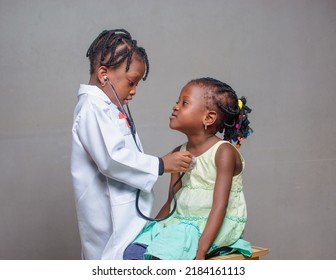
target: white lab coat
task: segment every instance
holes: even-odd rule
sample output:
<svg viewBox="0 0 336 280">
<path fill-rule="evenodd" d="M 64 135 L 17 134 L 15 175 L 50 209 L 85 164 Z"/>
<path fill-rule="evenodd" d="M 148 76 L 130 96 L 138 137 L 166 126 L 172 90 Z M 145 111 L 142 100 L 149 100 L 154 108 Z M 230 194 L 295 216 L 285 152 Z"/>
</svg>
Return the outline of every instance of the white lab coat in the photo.
<svg viewBox="0 0 336 280">
<path fill-rule="evenodd" d="M 98 87 L 87 85 L 80 85 L 78 96 L 78 103 L 74 112 L 74 121 L 72 131 L 73 138 L 72 143 L 71 170 L 82 249 L 82 255 L 84 259 L 122 259 L 124 249 L 136 236 L 147 222 L 137 214 L 135 206 L 136 190 L 142 190 L 139 203 L 141 209 L 144 214 L 150 215 L 153 204 L 153 197 L 152 188 L 158 177 L 158 170 L 159 162 L 158 158 L 139 152 L 135 144 L 125 119 L 120 119 L 118 109 Z M 141 146 L 138 136 L 136 135 L 138 144 Z"/>
</svg>

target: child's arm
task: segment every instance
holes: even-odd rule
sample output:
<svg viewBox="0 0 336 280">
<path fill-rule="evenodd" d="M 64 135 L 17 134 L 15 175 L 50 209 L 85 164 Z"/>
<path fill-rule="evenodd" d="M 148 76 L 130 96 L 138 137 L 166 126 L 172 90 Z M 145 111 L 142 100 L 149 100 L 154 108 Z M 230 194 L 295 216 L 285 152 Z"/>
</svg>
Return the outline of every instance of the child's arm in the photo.
<svg viewBox="0 0 336 280">
<path fill-rule="evenodd" d="M 89 100 L 85 104 L 76 118 L 73 130 L 77 140 L 83 147 L 89 155 L 101 173 L 110 178 L 146 192 L 151 191 L 159 175 L 159 158 L 132 149 L 126 148 L 124 132 L 121 129 L 118 119 L 111 119 L 110 116 L 95 103 L 96 101 Z M 191 154 L 185 151 L 177 153 L 170 153 L 162 157 L 165 172 L 178 172 L 187 169 L 191 160 Z M 81 165 L 80 160 L 73 162 L 77 166 Z"/>
<path fill-rule="evenodd" d="M 165 203 L 162 207 L 158 214 L 157 213 L 156 219 L 160 219 L 169 214 L 170 210 L 170 205 L 173 199 L 172 190 L 172 188 L 174 184 L 178 179 L 180 175 L 180 173 L 171 173 L 171 177 L 168 195 L 167 201 Z M 174 189 L 174 191 L 176 194 L 178 190 L 182 187 L 182 183 L 180 181 L 179 184 L 176 185 Z M 173 150 L 173 153 L 180 150 L 180 147 L 178 147 Z"/>
<path fill-rule="evenodd" d="M 231 145 L 227 144 L 222 144 L 218 149 L 215 157 L 215 161 L 217 169 L 217 174 L 214 191 L 213 198 L 213 204 L 208 219 L 206 226 L 199 240 L 197 253 L 195 259 L 205 259 L 205 256 L 209 248 L 216 236 L 223 222 L 226 213 L 232 181 L 232 177 L 234 176 L 236 167 L 236 150 Z"/>
<path fill-rule="evenodd" d="M 173 185 L 180 176 L 180 173 L 172 173 L 171 176 L 171 178 L 169 190 L 168 197 L 166 202 L 161 209 L 157 215 L 156 218 L 157 219 L 163 218 L 165 216 L 169 214 L 170 210 L 170 206 L 173 199 L 172 190 Z M 182 187 L 182 183 L 180 181 L 174 188 L 174 193 L 178 193 L 176 192 Z"/>
</svg>

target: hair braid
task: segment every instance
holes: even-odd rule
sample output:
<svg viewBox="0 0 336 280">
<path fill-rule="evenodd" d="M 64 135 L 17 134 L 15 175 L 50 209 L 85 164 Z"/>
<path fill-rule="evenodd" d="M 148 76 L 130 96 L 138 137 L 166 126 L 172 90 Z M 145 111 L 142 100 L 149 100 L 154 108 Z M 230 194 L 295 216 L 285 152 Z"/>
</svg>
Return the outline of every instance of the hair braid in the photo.
<svg viewBox="0 0 336 280">
<path fill-rule="evenodd" d="M 90 61 L 90 74 L 92 75 L 97 67 L 102 66 L 111 67 L 115 67 L 121 64 L 126 60 L 126 67 L 125 71 L 128 72 L 129 69 L 132 62 L 133 56 L 135 54 L 140 57 L 143 61 L 146 69 L 144 75 L 142 79 L 146 80 L 149 70 L 149 63 L 147 55 L 145 49 L 141 47 L 137 46 L 137 41 L 133 40 L 129 32 L 123 29 L 116 29 L 114 30 L 105 30 L 100 33 L 90 46 L 86 54 Z"/>
</svg>

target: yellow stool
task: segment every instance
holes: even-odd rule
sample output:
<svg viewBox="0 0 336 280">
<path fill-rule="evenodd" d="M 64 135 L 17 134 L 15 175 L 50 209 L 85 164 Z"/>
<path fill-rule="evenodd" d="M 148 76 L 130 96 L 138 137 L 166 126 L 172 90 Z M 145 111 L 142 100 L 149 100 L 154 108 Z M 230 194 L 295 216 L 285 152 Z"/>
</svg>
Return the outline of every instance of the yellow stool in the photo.
<svg viewBox="0 0 336 280">
<path fill-rule="evenodd" d="M 259 260 L 260 257 L 263 256 L 267 255 L 269 253 L 269 249 L 255 246 L 252 246 L 252 255 L 249 257 L 244 255 L 240 253 L 232 253 L 227 255 L 219 256 L 215 256 L 207 260 Z"/>
</svg>

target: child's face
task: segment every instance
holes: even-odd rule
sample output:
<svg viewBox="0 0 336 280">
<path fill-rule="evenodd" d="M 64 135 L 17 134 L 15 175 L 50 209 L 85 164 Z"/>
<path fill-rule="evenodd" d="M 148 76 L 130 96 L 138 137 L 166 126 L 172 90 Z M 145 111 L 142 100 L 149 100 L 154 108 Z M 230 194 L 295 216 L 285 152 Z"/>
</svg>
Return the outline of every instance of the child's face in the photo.
<svg viewBox="0 0 336 280">
<path fill-rule="evenodd" d="M 114 69 L 109 69 L 107 74 L 117 93 L 122 105 L 128 104 L 128 103 L 136 93 L 136 88 L 139 82 L 142 78 L 145 71 L 145 67 L 144 62 L 140 60 L 133 57 L 133 59 L 129 69 L 126 73 L 126 66 L 125 62 L 118 67 Z M 119 105 L 115 96 L 115 95 L 110 87 L 106 87 L 105 92 L 114 104 Z"/>
<path fill-rule="evenodd" d="M 194 84 L 187 84 L 182 90 L 180 94 L 179 99 L 175 106 L 173 107 L 173 111 L 170 117 L 170 128 L 178 130 L 188 135 L 192 133 L 196 133 L 201 130 L 203 130 L 203 119 L 207 112 L 206 105 L 206 96 L 203 88 L 199 87 Z"/>
</svg>

